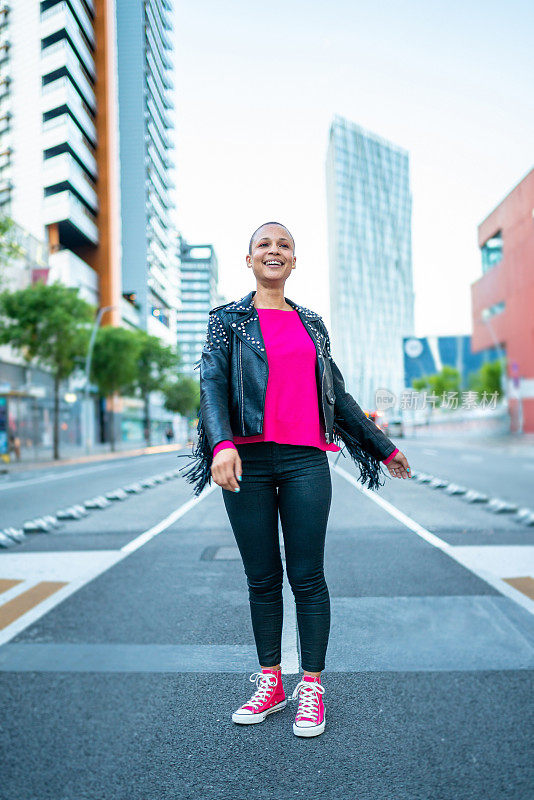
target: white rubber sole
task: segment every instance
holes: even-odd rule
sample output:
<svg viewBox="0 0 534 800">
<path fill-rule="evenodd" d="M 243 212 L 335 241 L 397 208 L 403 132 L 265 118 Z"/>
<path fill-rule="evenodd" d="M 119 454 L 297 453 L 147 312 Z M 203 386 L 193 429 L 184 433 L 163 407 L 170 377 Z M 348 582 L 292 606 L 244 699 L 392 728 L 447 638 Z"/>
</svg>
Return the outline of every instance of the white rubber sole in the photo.
<svg viewBox="0 0 534 800">
<path fill-rule="evenodd" d="M 287 698 L 285 700 L 261 713 L 253 714 L 239 714 L 237 711 L 232 714 L 232 720 L 238 724 L 255 724 L 263 722 L 267 715 L 281 710 L 285 708 L 287 704 Z"/>
<path fill-rule="evenodd" d="M 326 715 L 324 713 L 322 724 L 312 727 L 306 727 L 298 726 L 295 722 L 293 725 L 293 731 L 295 735 L 303 737 L 313 737 L 319 735 L 323 733 L 325 729 L 325 719 Z"/>
</svg>

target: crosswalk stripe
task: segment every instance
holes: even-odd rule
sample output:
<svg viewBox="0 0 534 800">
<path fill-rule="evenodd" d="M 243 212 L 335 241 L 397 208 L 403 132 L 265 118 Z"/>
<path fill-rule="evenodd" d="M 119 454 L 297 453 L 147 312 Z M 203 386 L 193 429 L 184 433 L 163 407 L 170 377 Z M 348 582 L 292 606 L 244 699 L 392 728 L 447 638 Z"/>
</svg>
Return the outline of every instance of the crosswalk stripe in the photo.
<svg viewBox="0 0 534 800">
<path fill-rule="evenodd" d="M 534 578 L 529 576 L 522 577 L 503 578 L 504 581 L 533 600 L 534 600 Z"/>
<path fill-rule="evenodd" d="M 42 581 L 8 601 L 0 607 L 0 630 L 2 630 L 40 603 L 65 586 L 69 582 L 49 581 Z"/>
<path fill-rule="evenodd" d="M 23 582 L 22 579 L 0 579 L 0 594 L 4 593 L 4 592 L 8 591 L 15 586 Z"/>
</svg>

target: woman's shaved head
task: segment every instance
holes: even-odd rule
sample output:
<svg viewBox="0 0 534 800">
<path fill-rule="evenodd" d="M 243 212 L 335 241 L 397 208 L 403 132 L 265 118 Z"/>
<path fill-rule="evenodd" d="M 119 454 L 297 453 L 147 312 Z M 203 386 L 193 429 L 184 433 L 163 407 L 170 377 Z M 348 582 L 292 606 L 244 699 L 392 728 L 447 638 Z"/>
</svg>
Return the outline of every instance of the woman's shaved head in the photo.
<svg viewBox="0 0 534 800">
<path fill-rule="evenodd" d="M 293 246 L 293 254 L 295 250 L 295 243 L 293 237 L 287 228 L 283 224 L 273 221 L 263 223 L 259 228 L 257 228 L 254 232 L 251 237 L 249 245 L 249 255 L 253 254 L 252 253 L 252 249 L 253 243 L 259 234 L 265 227 L 270 226 L 278 226 L 284 229 L 287 233 Z"/>
</svg>

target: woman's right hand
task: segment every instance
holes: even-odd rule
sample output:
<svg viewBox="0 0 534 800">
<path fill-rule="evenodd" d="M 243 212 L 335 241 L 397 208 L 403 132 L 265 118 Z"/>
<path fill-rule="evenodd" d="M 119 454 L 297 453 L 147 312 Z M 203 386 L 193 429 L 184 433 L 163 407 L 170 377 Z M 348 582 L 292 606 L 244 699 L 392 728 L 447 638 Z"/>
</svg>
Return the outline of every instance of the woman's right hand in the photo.
<svg viewBox="0 0 534 800">
<path fill-rule="evenodd" d="M 211 468 L 211 473 L 215 483 L 225 489 L 232 491 L 239 490 L 239 480 L 242 475 L 242 463 L 238 452 L 236 448 L 226 447 L 217 452 L 213 460 Z"/>
</svg>

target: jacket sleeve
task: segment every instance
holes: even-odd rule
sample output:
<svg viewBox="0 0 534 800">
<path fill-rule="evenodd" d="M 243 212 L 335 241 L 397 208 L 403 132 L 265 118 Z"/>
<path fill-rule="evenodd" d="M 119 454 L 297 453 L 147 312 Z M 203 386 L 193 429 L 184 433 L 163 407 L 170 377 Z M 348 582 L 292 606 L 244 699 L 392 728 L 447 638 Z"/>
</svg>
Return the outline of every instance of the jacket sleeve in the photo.
<svg viewBox="0 0 534 800">
<path fill-rule="evenodd" d="M 346 390 L 344 379 L 340 370 L 331 355 L 329 335 L 326 326 L 322 323 L 326 344 L 326 352 L 331 366 L 335 396 L 334 411 L 334 439 L 338 445 L 344 444 L 354 462 L 358 465 L 360 472 L 360 480 L 371 489 L 377 489 L 384 484 L 379 479 L 383 473 L 381 463 L 397 449 L 391 441 L 365 414 L 351 394 Z"/>
<path fill-rule="evenodd" d="M 350 393 L 346 391 L 343 377 L 335 361 L 331 358 L 331 364 L 334 382 L 334 389 L 336 397 L 334 408 L 335 417 L 344 422 L 347 429 L 360 440 L 362 446 L 378 460 L 385 460 L 396 448 L 393 443 L 366 415 Z"/>
<path fill-rule="evenodd" d="M 230 355 L 229 345 L 230 337 L 221 318 L 214 311 L 209 317 L 207 336 L 200 361 L 200 408 L 208 442 L 212 451 L 216 444 L 221 441 L 234 439 L 231 427 L 229 413 L 229 389 Z"/>
<path fill-rule="evenodd" d="M 183 474 L 187 482 L 194 486 L 194 493 L 197 497 L 207 484 L 211 484 L 211 467 L 213 459 L 213 450 L 216 444 L 224 440 L 233 440 L 233 434 L 230 423 L 228 403 L 229 392 L 230 350 L 230 335 L 222 319 L 215 311 L 209 315 L 206 339 L 200 359 L 194 368 L 200 367 L 200 406 L 197 429 L 197 440 L 192 453 L 186 455 L 194 461 Z"/>
</svg>

